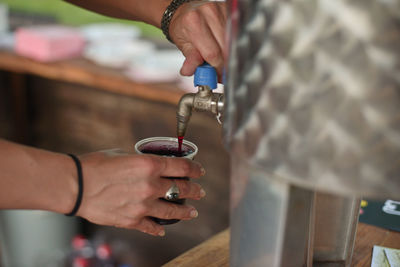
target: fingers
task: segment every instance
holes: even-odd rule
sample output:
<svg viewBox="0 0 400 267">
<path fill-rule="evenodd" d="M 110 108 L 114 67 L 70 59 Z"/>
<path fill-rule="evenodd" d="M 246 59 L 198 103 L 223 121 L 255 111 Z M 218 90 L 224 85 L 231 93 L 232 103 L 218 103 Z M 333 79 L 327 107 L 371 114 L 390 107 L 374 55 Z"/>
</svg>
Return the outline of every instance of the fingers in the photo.
<svg viewBox="0 0 400 267">
<path fill-rule="evenodd" d="M 187 46 L 184 50 L 183 48 L 183 53 L 186 57 L 184 62 L 180 71 L 180 74 L 184 76 L 189 76 L 193 75 L 197 67 L 202 64 L 204 60 L 198 49 L 191 45 L 187 45 Z"/>
<path fill-rule="evenodd" d="M 207 54 L 207 51 L 201 49 L 206 46 L 200 42 L 196 42 L 195 44 L 199 50 L 205 61 L 209 63 L 216 68 L 219 78 L 219 82 L 222 82 L 222 78 L 225 58 L 224 59 L 225 41 L 226 10 L 226 6 L 219 3 L 209 3 L 202 5 L 199 9 L 207 24 L 207 28 L 209 31 L 209 35 L 206 35 L 206 38 L 202 39 L 205 42 L 213 43 L 217 44 L 218 48 L 214 48 L 216 54 L 211 53 Z"/>
<path fill-rule="evenodd" d="M 179 189 L 179 198 L 183 199 L 187 198 L 188 199 L 200 200 L 201 198 L 205 197 L 206 193 L 204 189 L 199 184 L 188 181 L 174 179 L 174 181 L 176 185 Z"/>
<path fill-rule="evenodd" d="M 136 229 L 148 234 L 156 236 L 164 236 L 165 232 L 163 227 L 152 220 L 148 217 L 153 217 L 161 219 L 169 220 L 171 219 L 188 220 L 198 217 L 198 212 L 193 206 L 176 204 L 157 199 L 147 204 L 142 216 L 141 217 L 137 217 L 136 213 L 127 211 L 125 216 L 117 218 L 118 223 L 113 225 L 117 227 L 129 229 Z M 128 214 L 132 214 L 132 216 L 126 215 Z"/>
<path fill-rule="evenodd" d="M 136 223 L 136 219 L 127 217 L 125 220 L 131 222 L 124 225 L 116 225 L 116 227 L 131 229 L 136 229 L 145 233 L 156 236 L 164 236 L 165 232 L 164 227 L 160 225 L 153 221 L 150 217 L 168 220 L 173 219 L 186 220 L 190 220 L 194 218 L 198 217 L 198 211 L 194 207 L 186 205 L 180 205 L 166 202 L 161 200 L 157 200 L 154 205 L 149 207 L 148 217 L 143 217 Z"/>
<path fill-rule="evenodd" d="M 216 68 L 220 82 L 222 76 L 224 64 L 225 35 L 226 15 L 226 4 L 208 2 L 195 5 L 185 11 L 178 9 L 178 12 L 182 12 L 179 16 L 175 15 L 170 25 L 170 32 L 175 43 L 184 55 L 186 59 L 180 71 L 182 75 L 188 76 L 193 75 L 197 67 L 205 61 Z"/>
<path fill-rule="evenodd" d="M 168 191 L 171 186 L 175 183 L 176 185 L 179 189 L 179 198 L 184 199 L 188 199 L 199 200 L 204 197 L 206 193 L 203 188 L 199 184 L 191 182 L 186 180 L 161 178 L 162 188 L 158 197 L 164 197 L 166 192 Z"/>
<path fill-rule="evenodd" d="M 225 12 L 223 12 L 219 5 L 215 3 L 211 3 L 213 4 L 206 4 L 201 7 L 200 10 L 205 18 L 209 29 L 210 29 L 213 37 L 214 37 L 218 44 L 221 51 L 224 49 L 225 45 L 225 31 L 226 19 L 224 15 Z"/>
<path fill-rule="evenodd" d="M 227 18 L 227 7 L 225 3 L 217 3 L 217 5 L 219 9 L 220 13 L 219 11 L 219 14 L 222 14 L 222 18 L 224 22 L 224 24 L 226 24 Z"/>
<path fill-rule="evenodd" d="M 164 227 L 156 223 L 149 218 L 148 217 L 144 217 L 137 226 L 136 229 L 148 234 L 150 234 L 154 236 L 164 236 L 165 234 L 165 232 Z"/>
<path fill-rule="evenodd" d="M 222 71 L 224 63 L 223 56 L 223 51 L 209 26 L 205 24 L 201 27 L 196 30 L 198 31 L 192 31 L 188 33 L 190 37 L 189 38 L 193 40 L 197 40 L 192 44 L 198 51 L 204 60 L 213 66 L 217 69 L 218 75 Z M 197 37 L 201 35 L 201 38 Z"/>
<path fill-rule="evenodd" d="M 204 175 L 205 171 L 201 164 L 197 162 L 184 158 L 159 157 L 158 157 L 164 164 L 160 164 L 159 175 L 163 177 L 181 177 L 198 178 Z"/>
<path fill-rule="evenodd" d="M 198 217 L 198 211 L 192 206 L 186 205 L 182 205 L 171 203 L 165 202 L 167 201 L 158 200 L 158 201 L 153 203 L 155 204 L 149 209 L 152 212 L 148 215 L 150 216 L 162 219 L 170 220 L 171 219 L 190 220 L 194 218 Z"/>
</svg>

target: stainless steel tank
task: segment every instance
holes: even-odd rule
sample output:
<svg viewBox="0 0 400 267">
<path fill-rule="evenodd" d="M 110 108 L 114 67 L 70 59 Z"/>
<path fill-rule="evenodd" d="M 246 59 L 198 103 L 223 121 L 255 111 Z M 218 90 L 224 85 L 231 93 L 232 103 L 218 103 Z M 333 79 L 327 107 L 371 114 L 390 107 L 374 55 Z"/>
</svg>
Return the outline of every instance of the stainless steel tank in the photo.
<svg viewBox="0 0 400 267">
<path fill-rule="evenodd" d="M 231 266 L 314 266 L 350 266 L 361 196 L 398 198 L 400 190 L 400 25 L 400 0 L 230 0 L 229 5 L 229 60 L 225 93 L 224 139 L 232 157 L 231 180 Z"/>
</svg>

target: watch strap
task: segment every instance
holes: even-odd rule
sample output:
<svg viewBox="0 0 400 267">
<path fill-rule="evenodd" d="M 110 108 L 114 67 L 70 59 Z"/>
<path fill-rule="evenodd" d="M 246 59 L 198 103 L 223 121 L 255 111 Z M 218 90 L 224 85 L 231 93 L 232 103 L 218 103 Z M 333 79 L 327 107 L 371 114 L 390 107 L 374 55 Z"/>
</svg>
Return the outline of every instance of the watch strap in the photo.
<svg viewBox="0 0 400 267">
<path fill-rule="evenodd" d="M 183 4 L 190 1 L 191 0 L 172 0 L 170 4 L 168 6 L 163 14 L 161 22 L 161 29 L 166 37 L 172 44 L 173 42 L 170 37 L 169 30 L 170 23 L 173 16 L 176 10 Z"/>
</svg>

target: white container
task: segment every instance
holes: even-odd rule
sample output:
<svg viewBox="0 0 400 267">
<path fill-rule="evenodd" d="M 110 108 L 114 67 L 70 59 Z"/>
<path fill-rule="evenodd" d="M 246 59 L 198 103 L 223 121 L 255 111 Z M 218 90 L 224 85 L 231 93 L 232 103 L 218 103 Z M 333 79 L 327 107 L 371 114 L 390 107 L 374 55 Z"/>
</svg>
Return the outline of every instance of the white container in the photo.
<svg viewBox="0 0 400 267">
<path fill-rule="evenodd" d="M 81 31 L 85 37 L 88 42 L 109 42 L 113 43 L 120 42 L 126 40 L 132 40 L 137 38 L 142 34 L 139 28 L 132 25 L 123 24 L 117 23 L 94 23 L 81 27 Z"/>
<path fill-rule="evenodd" d="M 167 50 L 162 50 L 154 51 L 154 53 L 148 54 L 144 54 L 136 56 L 131 62 L 125 71 L 125 75 L 133 80 L 137 82 L 177 82 L 180 76 L 179 72 L 182 65 L 185 59 L 181 51 L 174 49 L 169 49 Z"/>
<path fill-rule="evenodd" d="M 124 40 L 117 42 L 113 43 L 109 42 L 94 42 L 87 44 L 84 53 L 84 57 L 100 65 L 108 67 L 117 68 L 122 68 L 127 66 L 130 62 L 134 58 L 141 55 L 150 55 L 155 53 L 156 48 L 154 43 L 144 40 L 137 39 L 133 40 Z"/>
</svg>

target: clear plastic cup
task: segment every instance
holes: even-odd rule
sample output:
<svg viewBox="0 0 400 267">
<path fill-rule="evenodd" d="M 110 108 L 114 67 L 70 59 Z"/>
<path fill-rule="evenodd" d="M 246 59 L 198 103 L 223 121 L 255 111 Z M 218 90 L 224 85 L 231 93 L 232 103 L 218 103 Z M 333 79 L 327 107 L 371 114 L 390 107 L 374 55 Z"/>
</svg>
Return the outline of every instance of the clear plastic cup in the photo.
<svg viewBox="0 0 400 267">
<path fill-rule="evenodd" d="M 152 137 L 150 138 L 142 139 L 135 144 L 135 152 L 138 154 L 150 154 L 169 157 L 182 157 L 187 158 L 193 160 L 198 152 L 197 146 L 193 143 L 183 139 L 182 148 L 182 153 L 179 153 L 178 148 L 178 139 L 171 137 Z M 173 224 L 179 222 L 179 219 L 171 219 L 169 220 L 151 217 L 156 223 L 163 225 Z M 186 199 L 168 200 L 164 198 L 160 198 L 161 200 L 174 203 L 179 205 L 183 205 Z M 189 180 L 189 177 L 164 177 L 167 179 L 180 179 Z"/>
</svg>

